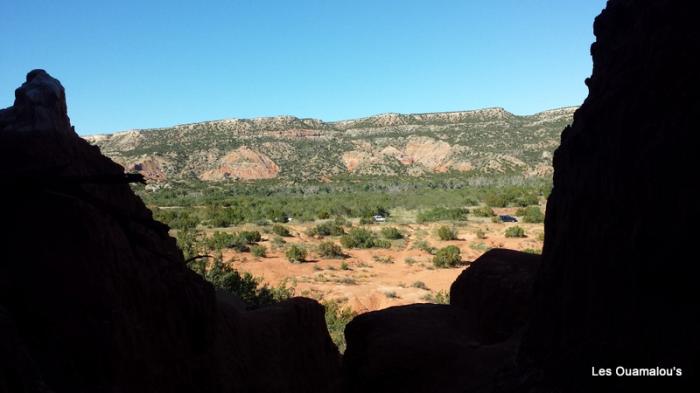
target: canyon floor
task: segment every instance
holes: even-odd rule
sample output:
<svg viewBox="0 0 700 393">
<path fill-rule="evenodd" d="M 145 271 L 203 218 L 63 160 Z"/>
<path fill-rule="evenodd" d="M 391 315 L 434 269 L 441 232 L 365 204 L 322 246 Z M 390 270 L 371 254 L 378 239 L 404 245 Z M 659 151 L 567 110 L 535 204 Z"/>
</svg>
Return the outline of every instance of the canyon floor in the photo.
<svg viewBox="0 0 700 393">
<path fill-rule="evenodd" d="M 393 212 L 387 222 L 370 225 L 370 229 L 377 231 L 386 226 L 397 227 L 404 235 L 403 239 L 393 240 L 391 248 L 353 249 L 342 248 L 347 257 L 340 259 L 320 258 L 314 251 L 316 246 L 326 240 L 338 241 L 338 237 L 319 238 L 306 235 L 306 230 L 317 223 L 288 224 L 292 236 L 284 238 L 287 243 L 282 247 L 274 247 L 272 239 L 276 236 L 262 228 L 249 225 L 231 228 L 210 229 L 231 232 L 254 229 L 263 231 L 263 238 L 260 244 L 267 248 L 267 256 L 255 257 L 248 252 L 238 252 L 228 248 L 223 253 L 223 261 L 241 272 L 249 272 L 273 287 L 283 282 L 295 288 L 295 295 L 310 297 L 320 300 L 334 300 L 343 303 L 358 313 L 376 310 L 398 305 L 425 302 L 441 302 L 440 298 L 448 293 L 451 285 L 463 269 L 468 268 L 469 263 L 491 248 L 540 251 L 543 243 L 544 224 L 514 223 L 493 223 L 491 218 L 471 217 L 465 222 L 444 222 L 416 224 L 414 212 L 406 211 Z M 423 240 L 437 249 L 453 244 L 460 249 L 463 265 L 453 268 L 437 268 L 432 265 L 433 255 L 416 245 Z M 284 255 L 284 246 L 298 243 L 310 251 L 304 263 L 290 263 Z M 458 233 L 458 240 L 442 241 L 436 235 L 437 228 L 443 225 L 454 225 Z M 525 230 L 526 238 L 509 238 L 505 236 L 505 229 L 517 225 Z M 516 208 L 493 209 L 498 214 L 514 214 Z"/>
</svg>

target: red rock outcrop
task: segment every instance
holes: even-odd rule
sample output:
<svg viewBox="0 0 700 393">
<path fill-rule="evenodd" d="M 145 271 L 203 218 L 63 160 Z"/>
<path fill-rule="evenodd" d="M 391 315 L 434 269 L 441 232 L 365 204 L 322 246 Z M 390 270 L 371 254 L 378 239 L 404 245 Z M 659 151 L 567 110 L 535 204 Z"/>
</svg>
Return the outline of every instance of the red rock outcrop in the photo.
<svg viewBox="0 0 700 393">
<path fill-rule="evenodd" d="M 336 391 L 340 357 L 326 330 L 322 307 L 314 301 L 300 298 L 255 311 L 240 311 L 228 301 L 219 301 L 211 285 L 187 268 L 166 226 L 153 220 L 150 212 L 126 184 L 135 178 L 123 175 L 123 169 L 75 134 L 66 115 L 65 93 L 60 83 L 41 69 L 28 73 L 27 80 L 15 93 L 15 106 L 0 111 L 0 172 L 4 180 L 2 203 L 6 207 L 3 221 L 9 230 L 0 239 L 3 255 L 0 265 L 0 392 L 317 392 Z"/>
<path fill-rule="evenodd" d="M 279 166 L 267 156 L 244 146 L 225 154 L 217 163 L 217 167 L 210 170 L 206 171 L 199 175 L 200 179 L 209 181 L 213 180 L 236 179 L 246 180 L 275 178 L 280 170 Z"/>
</svg>

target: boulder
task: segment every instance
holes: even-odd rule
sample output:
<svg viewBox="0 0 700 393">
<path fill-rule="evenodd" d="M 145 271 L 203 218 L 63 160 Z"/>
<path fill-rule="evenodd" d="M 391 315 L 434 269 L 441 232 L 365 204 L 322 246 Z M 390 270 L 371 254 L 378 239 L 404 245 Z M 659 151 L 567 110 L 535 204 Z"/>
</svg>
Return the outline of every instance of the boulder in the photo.
<svg viewBox="0 0 700 393">
<path fill-rule="evenodd" d="M 492 381 L 497 372 L 510 362 L 515 352 L 514 342 L 505 342 L 494 345 L 483 345 L 475 340 L 475 324 L 461 308 L 446 305 L 426 304 L 415 304 L 406 306 L 398 306 L 359 315 L 348 324 L 345 331 L 347 346 L 343 361 L 344 392 L 387 392 L 446 392 L 480 391 L 492 387 Z"/>
<path fill-rule="evenodd" d="M 504 249 L 494 249 L 485 253 L 464 270 L 452 285 L 450 292 L 450 304 L 464 310 L 475 325 L 475 339 L 484 345 L 505 341 L 523 327 L 530 314 L 532 285 L 540 259 L 539 255 Z"/>
</svg>

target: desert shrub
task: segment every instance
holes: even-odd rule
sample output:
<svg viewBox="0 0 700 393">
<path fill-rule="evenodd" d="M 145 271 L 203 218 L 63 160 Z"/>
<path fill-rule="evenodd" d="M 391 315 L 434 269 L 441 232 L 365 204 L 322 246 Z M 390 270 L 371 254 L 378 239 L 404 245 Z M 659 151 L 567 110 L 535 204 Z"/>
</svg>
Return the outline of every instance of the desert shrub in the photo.
<svg viewBox="0 0 700 393">
<path fill-rule="evenodd" d="M 282 282 L 276 287 L 271 288 L 265 284 L 261 284 L 261 279 L 257 278 L 246 272 L 241 275 L 238 271 L 226 266 L 222 263 L 220 258 L 217 258 L 211 268 L 204 274 L 204 278 L 211 283 L 218 289 L 237 295 L 246 305 L 248 309 L 253 309 L 269 305 L 290 298 L 294 293 L 294 287 L 288 287 L 286 282 Z"/>
<path fill-rule="evenodd" d="M 275 236 L 271 241 L 272 248 L 274 249 L 278 249 L 283 247 L 286 242 L 283 238 L 279 236 Z"/>
<path fill-rule="evenodd" d="M 203 246 L 204 246 L 200 240 L 201 232 L 196 230 L 190 229 L 183 229 L 177 231 L 176 235 L 176 239 L 178 247 L 183 251 L 183 255 L 186 260 L 201 254 Z"/>
<path fill-rule="evenodd" d="M 384 238 L 389 239 L 394 239 L 392 240 L 404 238 L 403 237 L 403 235 L 397 228 L 393 227 L 385 227 L 381 229 L 381 233 Z"/>
<path fill-rule="evenodd" d="M 317 216 L 320 219 L 326 219 L 330 218 L 331 212 L 325 209 L 324 209 L 320 211 Z"/>
<path fill-rule="evenodd" d="M 339 236 L 345 234 L 343 227 L 332 222 L 325 222 L 309 229 L 307 232 L 308 235 L 313 236 L 319 235 L 320 236 Z"/>
<path fill-rule="evenodd" d="M 307 254 L 306 249 L 298 245 L 291 245 L 284 254 L 290 262 L 295 263 L 299 263 L 305 261 Z"/>
<path fill-rule="evenodd" d="M 482 206 L 480 207 L 472 210 L 472 214 L 478 217 L 492 217 L 496 214 L 495 213 L 491 207 L 487 206 Z"/>
<path fill-rule="evenodd" d="M 451 208 L 438 207 L 420 212 L 417 215 L 417 222 L 419 223 L 439 221 L 466 221 L 469 211 L 465 208 Z"/>
<path fill-rule="evenodd" d="M 483 199 L 486 204 L 491 207 L 523 206 L 535 205 L 539 202 L 538 191 L 521 187 L 515 186 L 513 187 L 505 187 L 487 192 Z"/>
<path fill-rule="evenodd" d="M 153 210 L 154 219 L 166 224 L 171 228 L 180 230 L 196 228 L 200 221 L 199 217 L 189 210 L 185 209 L 162 209 L 158 208 Z"/>
<path fill-rule="evenodd" d="M 428 290 L 428 288 L 426 284 L 424 282 L 420 281 L 415 281 L 411 286 L 411 287 L 426 290 Z"/>
<path fill-rule="evenodd" d="M 523 252 L 528 253 L 534 254 L 538 254 L 538 255 L 542 253 L 542 250 L 540 249 L 527 248 L 523 250 Z"/>
<path fill-rule="evenodd" d="M 361 217 L 359 221 L 359 224 L 362 225 L 370 225 L 375 223 L 373 218 L 371 217 Z"/>
<path fill-rule="evenodd" d="M 230 241 L 226 247 L 234 249 L 241 252 L 244 252 L 249 250 L 249 242 L 243 237 L 239 235 L 241 234 L 234 234 Z"/>
<path fill-rule="evenodd" d="M 256 243 L 261 241 L 261 235 L 259 231 L 241 231 L 238 235 L 245 243 L 250 244 Z"/>
<path fill-rule="evenodd" d="M 349 264 L 347 262 L 343 261 L 340 265 L 340 269 L 343 270 L 350 270 Z"/>
<path fill-rule="evenodd" d="M 501 223 L 503 222 L 500 217 L 500 216 L 497 215 L 493 217 L 492 216 L 491 221 L 494 223 Z"/>
<path fill-rule="evenodd" d="M 543 232 L 539 233 L 538 232 L 537 239 L 537 240 L 542 241 L 546 240 L 545 239 L 545 233 Z"/>
<path fill-rule="evenodd" d="M 458 266 L 461 262 L 460 249 L 455 246 L 451 245 L 441 249 L 437 251 L 433 259 L 433 266 L 440 268 L 446 268 Z"/>
<path fill-rule="evenodd" d="M 347 235 L 342 236 L 340 240 L 343 247 L 348 248 L 370 248 L 374 247 L 377 240 L 374 233 L 364 228 L 354 228 L 349 231 Z"/>
<path fill-rule="evenodd" d="M 291 235 L 287 227 L 284 226 L 279 224 L 274 224 L 272 227 L 272 232 L 279 236 L 284 237 L 290 237 Z"/>
<path fill-rule="evenodd" d="M 486 251 L 490 249 L 485 243 L 481 242 L 475 242 L 470 244 L 470 248 L 477 251 Z"/>
<path fill-rule="evenodd" d="M 395 291 L 386 291 L 384 293 L 387 298 L 397 298 L 399 297 Z"/>
<path fill-rule="evenodd" d="M 446 241 L 449 240 L 456 240 L 457 238 L 457 232 L 455 228 L 446 226 L 442 226 L 437 229 L 437 234 L 440 240 Z"/>
<path fill-rule="evenodd" d="M 318 252 L 321 257 L 332 258 L 340 258 L 344 256 L 341 247 L 335 243 L 331 241 L 325 241 L 320 243 L 318 247 Z"/>
<path fill-rule="evenodd" d="M 524 229 L 518 226 L 512 226 L 508 228 L 507 228 L 505 232 L 505 237 L 510 238 L 521 238 L 526 237 Z"/>
<path fill-rule="evenodd" d="M 346 285 L 357 285 L 357 281 L 354 278 L 350 277 L 344 277 L 342 278 L 337 280 L 338 283 Z"/>
<path fill-rule="evenodd" d="M 215 231 L 206 241 L 207 247 L 212 250 L 221 250 L 225 248 L 229 248 L 231 244 L 235 243 L 236 236 L 225 232 Z"/>
<path fill-rule="evenodd" d="M 267 252 L 267 250 L 265 246 L 261 245 L 253 245 L 251 248 L 251 254 L 256 257 L 265 257 Z"/>
<path fill-rule="evenodd" d="M 338 226 L 351 226 L 351 223 L 342 216 L 336 216 L 333 221 L 334 224 Z"/>
<path fill-rule="evenodd" d="M 342 354 L 345 350 L 346 346 L 344 331 L 346 326 L 357 314 L 349 307 L 343 307 L 342 304 L 336 301 L 322 302 L 325 309 L 325 321 L 331 338 Z"/>
<path fill-rule="evenodd" d="M 505 196 L 502 193 L 492 192 L 485 196 L 484 201 L 488 207 L 506 207 L 508 202 Z"/>
<path fill-rule="evenodd" d="M 525 208 L 521 208 L 517 210 L 516 215 L 523 217 L 523 221 L 527 223 L 540 223 L 544 222 L 545 217 L 541 210 L 538 206 L 530 206 Z"/>
<path fill-rule="evenodd" d="M 477 238 L 480 239 L 486 239 L 486 235 L 485 233 L 482 229 L 478 229 L 475 233 Z"/>
<path fill-rule="evenodd" d="M 436 252 L 436 248 L 432 246 L 430 246 L 428 242 L 425 240 L 422 240 L 415 242 L 413 248 L 422 250 L 430 254 L 434 254 Z"/>
<path fill-rule="evenodd" d="M 422 299 L 432 303 L 441 304 L 449 304 L 450 300 L 450 297 L 449 292 L 445 291 L 437 291 L 435 294 L 431 293 L 429 293 L 423 296 Z"/>
<path fill-rule="evenodd" d="M 417 263 L 416 259 L 412 257 L 406 257 L 404 260 L 404 261 L 407 265 L 411 266 L 416 263 Z"/>
<path fill-rule="evenodd" d="M 393 257 L 389 256 L 385 256 L 375 255 L 374 257 L 373 255 L 373 260 L 379 263 L 387 264 L 391 264 L 395 263 L 395 259 Z"/>
<path fill-rule="evenodd" d="M 391 248 L 392 243 L 388 240 L 380 239 L 374 239 L 373 242 L 373 247 L 382 248 Z"/>
</svg>

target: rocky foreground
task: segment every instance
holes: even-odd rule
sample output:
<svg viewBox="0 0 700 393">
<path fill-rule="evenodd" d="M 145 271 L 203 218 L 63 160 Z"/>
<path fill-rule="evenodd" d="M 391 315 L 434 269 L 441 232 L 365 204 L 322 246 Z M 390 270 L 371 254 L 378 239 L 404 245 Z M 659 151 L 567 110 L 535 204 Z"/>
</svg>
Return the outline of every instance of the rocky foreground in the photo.
<svg viewBox="0 0 700 393">
<path fill-rule="evenodd" d="M 591 93 L 562 134 L 561 145 L 554 157 L 554 187 L 546 213 L 544 250 L 541 257 L 505 250 L 490 251 L 472 264 L 451 287 L 452 305 L 409 305 L 363 314 L 346 327 L 347 350 L 342 362 L 325 329 L 322 308 L 317 302 L 299 297 L 252 313 L 239 309 L 235 298 L 217 296 L 212 287 L 188 269 L 165 226 L 156 222 L 126 183 L 137 180 L 74 133 L 67 118 L 64 91 L 59 82 L 41 70 L 32 71 L 17 92 L 14 106 L 0 112 L 0 170 L 5 180 L 2 249 L 0 276 L 0 392 L 575 392 L 698 391 L 700 314 L 697 279 L 700 267 L 693 258 L 695 210 L 679 211 L 695 203 L 695 115 L 700 109 L 700 27 L 695 20 L 699 10 L 695 2 L 612 0 L 595 22 L 594 70 L 587 82 Z M 592 370 L 619 367 L 641 370 L 682 370 L 681 374 L 653 377 L 594 377 Z"/>
</svg>

